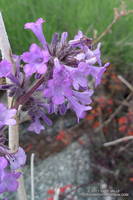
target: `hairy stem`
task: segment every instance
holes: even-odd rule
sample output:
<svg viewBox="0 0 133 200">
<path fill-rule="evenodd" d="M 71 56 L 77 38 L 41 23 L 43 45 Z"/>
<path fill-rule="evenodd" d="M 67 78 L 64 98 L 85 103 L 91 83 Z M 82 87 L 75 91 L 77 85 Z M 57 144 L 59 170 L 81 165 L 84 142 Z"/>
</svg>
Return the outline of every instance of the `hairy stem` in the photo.
<svg viewBox="0 0 133 200">
<path fill-rule="evenodd" d="M 5 27 L 3 19 L 1 12 L 0 13 L 0 48 L 3 60 L 4 59 L 5 59 L 11 63 L 12 63 L 13 67 L 12 69 L 13 75 L 15 72 L 15 66 L 13 62 L 12 57 L 11 58 L 12 53 L 10 45 L 8 38 L 8 36 Z M 12 126 L 9 126 L 8 136 L 9 140 L 9 147 L 11 151 L 11 153 L 13 153 L 17 151 L 19 146 L 19 121 L 17 113 L 15 117 L 16 121 L 16 125 Z M 26 194 L 24 186 L 23 176 L 21 175 L 20 179 L 19 180 L 18 197 L 17 199 L 20 200 L 26 200 Z M 12 104 L 13 98 L 12 98 L 8 96 L 8 107 L 10 108 Z M 10 81 L 11 80 L 7 79 L 7 83 L 10 83 Z"/>
<path fill-rule="evenodd" d="M 27 93 L 19 97 L 16 101 L 16 103 L 14 107 L 16 109 L 18 109 L 19 105 L 23 105 L 28 101 L 31 96 L 36 90 L 38 88 L 39 88 L 40 85 L 45 81 L 45 77 L 44 76 L 38 80 L 31 88 Z"/>
</svg>

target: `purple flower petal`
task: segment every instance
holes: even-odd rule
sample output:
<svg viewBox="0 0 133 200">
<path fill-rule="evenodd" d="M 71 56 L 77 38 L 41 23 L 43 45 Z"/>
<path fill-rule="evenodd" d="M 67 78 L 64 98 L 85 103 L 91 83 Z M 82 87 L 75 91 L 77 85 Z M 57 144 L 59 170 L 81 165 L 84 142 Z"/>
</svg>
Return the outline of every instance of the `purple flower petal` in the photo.
<svg viewBox="0 0 133 200">
<path fill-rule="evenodd" d="M 89 72 L 88 67 L 88 65 L 84 62 L 80 62 L 78 66 L 78 68 L 76 68 L 66 67 L 66 69 L 70 72 L 71 76 L 70 74 L 72 80 L 74 89 L 79 90 L 80 86 L 85 87 L 89 86 L 88 85 L 88 81 L 87 77 Z"/>
<path fill-rule="evenodd" d="M 106 69 L 109 65 L 109 63 L 107 63 L 102 67 L 89 66 L 90 73 L 93 77 L 95 80 L 95 87 L 96 87 L 100 84 L 103 74 L 106 70 Z"/>
<path fill-rule="evenodd" d="M 26 29 L 30 29 L 35 35 L 41 43 L 43 46 L 43 47 L 47 49 L 47 43 L 43 33 L 42 24 L 46 21 L 41 18 L 40 18 L 35 22 L 30 22 L 25 24 L 24 28 Z"/>
<path fill-rule="evenodd" d="M 64 66 L 61 65 L 58 61 L 59 60 L 55 60 L 55 66 L 53 74 L 53 79 L 49 80 L 48 83 L 48 89 L 47 87 L 44 91 L 44 96 L 47 97 L 51 97 L 53 103 L 57 105 L 63 104 L 65 101 L 65 97 L 69 95 L 71 96 L 72 92 L 70 85 L 71 87 L 71 80 L 69 74 L 69 73 Z"/>
<path fill-rule="evenodd" d="M 60 42 L 62 47 L 64 44 L 65 44 L 68 36 L 68 33 L 67 32 L 63 32 L 61 36 L 61 41 Z"/>
<path fill-rule="evenodd" d="M 40 74 L 42 74 L 46 73 L 47 69 L 47 62 L 49 61 L 50 57 L 50 55 L 48 51 L 46 50 L 41 49 L 38 45 L 34 44 L 33 43 L 30 47 L 30 48 L 29 52 L 27 52 L 23 53 L 21 57 L 24 62 L 29 63 L 24 66 L 24 70 L 26 74 L 26 76 L 30 76 L 34 73 L 36 72 Z"/>
<path fill-rule="evenodd" d="M 16 110 L 14 109 L 7 109 L 5 105 L 1 104 L 0 105 L 0 113 L 1 111 L 0 118 L 0 125 L 15 125 L 16 124 L 16 120 L 12 118 L 14 117 L 13 116 L 16 114 Z"/>
<path fill-rule="evenodd" d="M 8 62 L 6 60 L 2 60 L 0 63 L 0 78 L 3 77 L 8 77 L 8 76 L 11 72 L 12 68 L 12 65 Z"/>
<path fill-rule="evenodd" d="M 20 175 L 20 172 L 18 177 L 18 174 L 17 176 L 15 175 L 19 173 L 10 172 L 10 171 L 3 170 L 0 174 L 0 193 L 7 192 L 12 192 L 16 191 L 18 187 L 18 183 L 17 180 Z"/>
<path fill-rule="evenodd" d="M 82 37 L 83 39 L 83 35 L 82 31 L 78 31 L 78 33 L 74 38 L 74 39 L 69 41 L 69 44 L 73 46 L 79 46 L 81 42 Z"/>
<path fill-rule="evenodd" d="M 0 170 L 6 168 L 8 164 L 7 160 L 3 157 L 0 157 Z"/>
<path fill-rule="evenodd" d="M 46 129 L 43 127 L 45 126 L 42 126 L 39 119 L 37 119 L 32 123 L 31 124 L 28 129 L 30 131 L 36 132 L 38 135 L 41 131 L 42 130 Z"/>
<path fill-rule="evenodd" d="M 83 104 L 86 105 L 91 103 L 92 101 L 90 97 L 93 95 L 94 91 L 93 90 L 89 90 L 89 91 L 80 92 L 76 91 L 73 91 L 73 95 Z"/>
<path fill-rule="evenodd" d="M 26 161 L 26 155 L 24 151 L 21 147 L 19 147 L 18 152 L 13 155 L 11 155 L 13 156 L 9 158 L 9 162 L 10 162 L 11 169 L 15 170 L 18 169 L 24 165 Z"/>
<path fill-rule="evenodd" d="M 84 118 L 85 114 L 85 111 L 91 110 L 93 108 L 90 106 L 86 106 L 82 105 L 79 103 L 77 101 L 74 97 L 68 97 L 69 102 L 71 107 L 75 112 L 77 116 L 79 122 L 79 118 Z"/>
<path fill-rule="evenodd" d="M 34 65 L 26 64 L 24 67 L 24 71 L 26 75 L 26 76 L 30 76 L 36 72 L 36 67 L 35 69 Z"/>
</svg>

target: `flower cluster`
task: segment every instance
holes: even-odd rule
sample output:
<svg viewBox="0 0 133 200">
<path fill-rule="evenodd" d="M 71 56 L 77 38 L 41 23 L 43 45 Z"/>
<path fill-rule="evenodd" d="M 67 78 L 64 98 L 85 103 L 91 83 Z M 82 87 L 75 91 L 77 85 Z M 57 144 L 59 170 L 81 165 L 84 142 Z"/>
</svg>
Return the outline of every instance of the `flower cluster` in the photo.
<svg viewBox="0 0 133 200">
<path fill-rule="evenodd" d="M 0 90 L 8 90 L 9 97 L 13 97 L 12 109 L 8 109 L 2 104 L 0 104 L 1 115 L 0 116 L 0 130 L 2 133 L 4 125 L 15 125 L 15 120 L 13 117 L 21 106 L 22 112 L 27 112 L 31 119 L 31 123 L 28 129 L 37 133 L 38 134 L 45 129 L 44 124 L 52 125 L 52 122 L 48 115 L 55 114 L 63 115 L 70 109 L 75 113 L 79 122 L 79 118 L 84 118 L 86 111 L 91 110 L 92 96 L 96 87 L 100 84 L 102 77 L 109 63 L 102 65 L 100 57 L 101 56 L 100 49 L 101 44 L 99 43 L 96 48 L 92 46 L 92 39 L 86 37 L 80 30 L 73 40 L 68 40 L 68 32 L 63 32 L 60 37 L 59 34 L 55 33 L 50 44 L 46 40 L 43 31 L 42 25 L 45 21 L 41 18 L 36 21 L 37 22 L 25 23 L 25 29 L 31 30 L 35 35 L 41 44 L 39 45 L 32 43 L 28 51 L 19 56 L 15 55 L 12 56 L 13 64 L 3 59 L 0 63 L 0 78 L 9 78 L 11 83 L 0 85 Z M 25 163 L 26 159 L 23 149 L 21 148 L 14 154 L 9 154 L 9 149 L 5 147 L 3 140 L 1 138 L 0 143 L 0 192 L 11 191 L 16 190 L 18 184 L 17 180 L 20 174 L 15 172 L 15 170 L 21 167 Z M 6 179 L 8 175 L 9 182 L 7 184 Z M 11 69 L 15 66 L 15 72 Z"/>
<path fill-rule="evenodd" d="M 7 109 L 5 105 L 4 104 L 0 104 L 1 115 L 0 116 L 0 193 L 6 192 L 9 191 L 16 191 L 18 184 L 17 180 L 21 174 L 22 173 L 16 172 L 14 171 L 17 169 L 18 169 L 25 164 L 26 160 L 26 156 L 24 150 L 20 147 L 19 146 L 18 152 L 12 153 L 10 153 L 10 151 L 6 145 L 5 146 L 6 139 L 3 134 L 3 127 L 6 125 L 15 125 L 16 122 L 14 118 L 13 120 L 13 116 L 16 114 L 16 110 L 14 109 Z"/>
<path fill-rule="evenodd" d="M 23 105 L 22 109 L 28 112 L 32 121 L 29 127 L 29 131 L 34 131 L 39 134 L 44 128 L 44 124 L 52 125 L 52 121 L 49 119 L 48 115 L 55 113 L 58 113 L 62 115 L 69 109 L 73 110 L 76 115 L 78 120 L 85 116 L 85 112 L 91 109 L 90 103 L 92 102 L 91 97 L 93 94 L 93 88 L 98 86 L 101 82 L 102 76 L 106 69 L 109 64 L 109 62 L 102 66 L 102 63 L 100 57 L 100 44 L 94 49 L 92 45 L 92 39 L 87 38 L 80 30 L 73 40 L 68 41 L 68 32 L 63 32 L 59 38 L 59 34 L 55 33 L 50 44 L 47 43 L 42 30 L 42 25 L 45 21 L 41 18 L 34 23 L 29 23 L 25 24 L 25 29 L 29 29 L 33 32 L 40 42 L 40 46 L 36 44 L 31 44 L 29 51 L 25 52 L 20 56 L 14 56 L 13 58 L 16 65 L 16 73 L 12 75 L 11 68 L 11 64 L 4 60 L 0 64 L 1 77 L 7 77 L 11 80 L 12 84 L 5 85 L 1 85 L 1 89 L 9 89 L 10 91 L 9 95 L 16 97 L 17 103 Z M 36 81 L 36 83 L 29 92 L 29 85 L 33 74 Z M 23 69 L 21 66 L 22 61 L 24 64 Z M 92 82 L 94 86 L 92 89 Z"/>
<path fill-rule="evenodd" d="M 0 157 L 0 193 L 7 192 L 11 192 L 16 191 L 17 187 L 18 189 L 18 184 L 17 179 L 19 178 L 20 174 L 21 173 L 17 172 L 10 171 L 6 168 L 8 168 L 8 162 L 4 157 Z"/>
<path fill-rule="evenodd" d="M 24 165 L 26 161 L 26 156 L 24 151 L 20 146 L 17 153 L 11 154 L 9 150 L 9 149 L 6 148 L 6 146 L 4 146 L 3 142 L 1 142 L 0 145 L 0 150 L 1 150 L 0 154 L 3 153 L 2 157 L 1 155 L 0 158 L 0 193 L 7 192 L 11 192 L 16 191 L 18 187 L 18 183 L 17 179 L 19 178 L 21 174 L 20 172 L 17 172 L 14 170 L 18 169 Z M 1 140 L 2 141 L 2 137 Z"/>
</svg>

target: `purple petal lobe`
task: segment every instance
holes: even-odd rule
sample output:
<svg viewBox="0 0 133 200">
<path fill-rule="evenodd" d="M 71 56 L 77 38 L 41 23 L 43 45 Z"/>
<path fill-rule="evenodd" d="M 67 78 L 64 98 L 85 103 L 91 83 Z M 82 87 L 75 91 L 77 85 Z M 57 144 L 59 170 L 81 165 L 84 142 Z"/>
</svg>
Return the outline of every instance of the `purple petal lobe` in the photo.
<svg viewBox="0 0 133 200">
<path fill-rule="evenodd" d="M 12 65 L 8 62 L 6 60 L 2 60 L 0 63 L 0 78 L 3 77 L 8 77 L 8 76 L 11 72 L 12 68 Z"/>
<path fill-rule="evenodd" d="M 48 51 L 46 50 L 41 49 L 38 45 L 34 44 L 33 43 L 30 47 L 30 48 L 29 52 L 27 52 L 23 53 L 21 57 L 24 62 L 27 63 L 24 67 L 24 70 L 26 74 L 26 76 L 30 76 L 36 72 L 36 73 L 41 74 L 45 74 L 47 70 L 47 62 L 49 61 L 50 57 L 50 55 Z"/>
<path fill-rule="evenodd" d="M 10 162 L 11 169 L 15 170 L 18 169 L 24 165 L 26 161 L 26 155 L 24 151 L 21 147 L 19 147 L 18 152 L 13 155 L 9 160 Z"/>
<path fill-rule="evenodd" d="M 40 120 L 36 119 L 33 123 L 32 122 L 28 129 L 30 131 L 36 132 L 38 134 L 42 131 L 40 130 L 44 130 L 44 126 L 41 125 Z"/>
<path fill-rule="evenodd" d="M 1 104 L 0 105 L 0 113 L 1 111 L 0 118 L 0 125 L 15 125 L 16 124 L 16 120 L 12 118 L 14 117 L 13 116 L 16 114 L 16 110 L 14 109 L 7 109 L 5 105 Z"/>
</svg>

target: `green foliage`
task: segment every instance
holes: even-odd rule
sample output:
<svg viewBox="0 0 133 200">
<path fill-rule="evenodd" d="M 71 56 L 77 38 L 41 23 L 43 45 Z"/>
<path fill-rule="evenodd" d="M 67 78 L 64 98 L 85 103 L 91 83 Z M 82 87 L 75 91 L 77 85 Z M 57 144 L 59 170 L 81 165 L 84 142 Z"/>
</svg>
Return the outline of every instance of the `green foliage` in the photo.
<svg viewBox="0 0 133 200">
<path fill-rule="evenodd" d="M 42 16 L 48 22 L 44 25 L 44 29 L 47 40 L 50 41 L 52 34 L 56 32 L 68 31 L 70 37 L 73 37 L 76 32 L 80 29 L 86 33 L 87 32 L 88 37 L 93 37 L 94 30 L 97 30 L 98 35 L 105 30 L 108 24 L 110 24 L 113 18 L 113 7 L 119 7 L 121 0 L 58 0 L 0 0 L 0 9 L 3 13 L 5 21 L 6 26 L 13 50 L 16 53 L 21 53 L 29 48 L 28 47 L 32 42 L 36 41 L 33 35 L 30 31 L 22 29 L 26 22 L 33 21 Z M 129 66 L 131 70 L 133 68 L 132 64 L 133 44 L 132 40 L 133 36 L 133 14 L 126 16 L 122 17 L 113 27 L 111 33 L 102 38 L 102 51 L 104 52 L 105 58 L 111 60 L 111 62 L 116 64 L 120 68 L 125 71 Z M 126 0 L 127 8 L 133 9 L 133 0 Z"/>
</svg>

